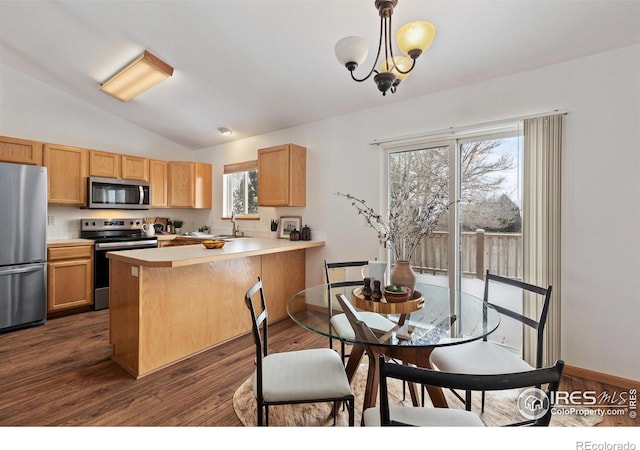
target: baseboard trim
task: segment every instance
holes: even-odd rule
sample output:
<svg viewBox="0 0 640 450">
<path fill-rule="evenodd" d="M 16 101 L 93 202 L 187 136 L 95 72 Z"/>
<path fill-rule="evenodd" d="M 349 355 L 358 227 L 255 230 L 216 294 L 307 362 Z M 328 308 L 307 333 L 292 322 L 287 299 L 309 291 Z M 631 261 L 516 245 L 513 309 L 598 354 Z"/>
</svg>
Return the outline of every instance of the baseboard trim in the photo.
<svg viewBox="0 0 640 450">
<path fill-rule="evenodd" d="M 569 365 L 565 365 L 563 374 L 569 376 L 573 376 L 582 378 L 626 389 L 633 389 L 640 390 L 640 381 L 625 378 L 580 367 Z"/>
</svg>

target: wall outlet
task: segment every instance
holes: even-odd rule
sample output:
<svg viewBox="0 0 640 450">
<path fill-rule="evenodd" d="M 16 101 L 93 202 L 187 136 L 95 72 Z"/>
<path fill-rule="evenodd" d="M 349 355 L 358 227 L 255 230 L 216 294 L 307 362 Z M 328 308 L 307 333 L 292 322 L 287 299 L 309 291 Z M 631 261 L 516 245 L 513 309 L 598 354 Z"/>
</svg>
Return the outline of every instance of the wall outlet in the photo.
<svg viewBox="0 0 640 450">
<path fill-rule="evenodd" d="M 51 215 L 49 216 L 48 217 L 48 225 L 55 225 L 55 216 Z"/>
<path fill-rule="evenodd" d="M 132 266 L 131 269 L 131 275 L 134 277 L 138 277 L 138 267 L 134 266 Z"/>
</svg>

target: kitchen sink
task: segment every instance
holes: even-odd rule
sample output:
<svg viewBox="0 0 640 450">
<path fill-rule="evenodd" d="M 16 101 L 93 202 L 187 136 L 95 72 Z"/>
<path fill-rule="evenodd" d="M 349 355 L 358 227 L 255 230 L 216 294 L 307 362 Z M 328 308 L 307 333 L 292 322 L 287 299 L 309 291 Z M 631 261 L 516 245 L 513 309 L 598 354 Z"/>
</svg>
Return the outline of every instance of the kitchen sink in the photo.
<svg viewBox="0 0 640 450">
<path fill-rule="evenodd" d="M 188 232 L 182 235 L 182 237 L 194 238 L 203 239 L 222 239 L 226 240 L 247 237 L 243 235 L 234 236 L 230 234 L 207 234 L 202 232 L 192 231 L 193 232 Z"/>
</svg>

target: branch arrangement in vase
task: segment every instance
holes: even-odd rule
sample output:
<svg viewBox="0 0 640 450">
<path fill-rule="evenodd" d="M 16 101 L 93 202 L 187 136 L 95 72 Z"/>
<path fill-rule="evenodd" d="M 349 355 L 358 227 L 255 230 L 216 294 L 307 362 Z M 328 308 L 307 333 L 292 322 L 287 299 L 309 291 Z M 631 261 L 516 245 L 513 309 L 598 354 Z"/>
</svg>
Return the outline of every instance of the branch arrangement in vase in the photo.
<svg viewBox="0 0 640 450">
<path fill-rule="evenodd" d="M 447 202 L 447 195 L 442 192 L 437 192 L 427 196 L 414 193 L 408 188 L 401 186 L 392 193 L 388 215 L 386 219 L 367 204 L 365 200 L 357 198 L 351 195 L 338 192 L 336 195 L 347 198 L 358 213 L 364 217 L 368 225 L 378 234 L 378 238 L 389 246 L 393 252 L 396 261 L 409 261 L 423 239 L 436 229 L 440 219 L 454 202 Z"/>
</svg>

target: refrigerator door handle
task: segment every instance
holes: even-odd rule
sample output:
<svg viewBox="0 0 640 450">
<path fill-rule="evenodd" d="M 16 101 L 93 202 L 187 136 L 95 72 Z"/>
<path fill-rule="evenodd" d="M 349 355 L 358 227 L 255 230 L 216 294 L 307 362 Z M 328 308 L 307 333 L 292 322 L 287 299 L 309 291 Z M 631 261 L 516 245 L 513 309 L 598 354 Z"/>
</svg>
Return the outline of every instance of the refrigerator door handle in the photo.
<svg viewBox="0 0 640 450">
<path fill-rule="evenodd" d="M 22 267 L 10 269 L 0 269 L 0 276 L 4 276 L 24 273 L 35 272 L 41 269 L 42 264 L 40 264 L 34 267 Z"/>
</svg>

